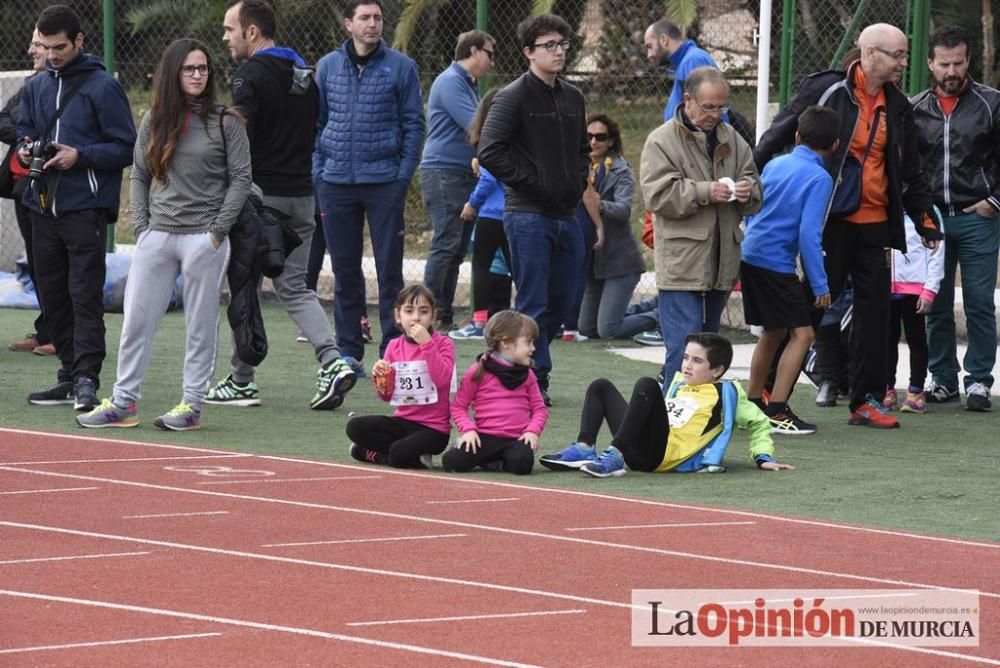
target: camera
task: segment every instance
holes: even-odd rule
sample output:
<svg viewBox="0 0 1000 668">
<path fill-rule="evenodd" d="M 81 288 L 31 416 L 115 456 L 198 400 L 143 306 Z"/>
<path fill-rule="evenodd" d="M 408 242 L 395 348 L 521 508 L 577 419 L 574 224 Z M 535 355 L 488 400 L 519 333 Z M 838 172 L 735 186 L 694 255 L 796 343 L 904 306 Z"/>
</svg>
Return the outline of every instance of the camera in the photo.
<svg viewBox="0 0 1000 668">
<path fill-rule="evenodd" d="M 37 180 L 41 179 L 45 173 L 44 166 L 46 162 L 54 157 L 58 151 L 55 147 L 52 142 L 35 141 L 25 146 L 31 156 L 27 177 L 28 179 Z"/>
</svg>

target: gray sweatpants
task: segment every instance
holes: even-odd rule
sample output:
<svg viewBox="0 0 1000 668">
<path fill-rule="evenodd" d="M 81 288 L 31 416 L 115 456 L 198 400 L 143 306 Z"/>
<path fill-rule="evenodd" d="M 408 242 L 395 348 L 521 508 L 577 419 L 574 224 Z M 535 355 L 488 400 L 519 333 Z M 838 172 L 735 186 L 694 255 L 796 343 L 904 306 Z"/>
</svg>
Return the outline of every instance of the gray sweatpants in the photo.
<svg viewBox="0 0 1000 668">
<path fill-rule="evenodd" d="M 183 401 L 199 410 L 213 376 L 216 353 L 221 289 L 229 259 L 229 239 L 224 240 L 215 250 L 210 233 L 177 234 L 148 229 L 140 235 L 127 280 L 124 301 L 124 322 L 118 354 L 117 378 L 111 399 L 118 405 L 126 406 L 136 403 L 141 397 L 140 386 L 149 366 L 153 340 L 168 306 L 178 275 L 183 276 L 183 296 L 186 327 L 186 343 L 183 374 Z"/>
<path fill-rule="evenodd" d="M 312 238 L 316 230 L 314 196 L 286 197 L 264 196 L 263 201 L 264 205 L 291 216 L 290 223 L 303 242 L 286 258 L 283 273 L 272 281 L 279 301 L 299 329 L 314 347 L 315 355 L 321 365 L 327 364 L 340 356 L 333 328 L 314 291 L 306 288 L 305 279 Z M 254 380 L 254 367 L 241 361 L 234 350 L 231 361 L 233 379 L 241 385 Z"/>
</svg>

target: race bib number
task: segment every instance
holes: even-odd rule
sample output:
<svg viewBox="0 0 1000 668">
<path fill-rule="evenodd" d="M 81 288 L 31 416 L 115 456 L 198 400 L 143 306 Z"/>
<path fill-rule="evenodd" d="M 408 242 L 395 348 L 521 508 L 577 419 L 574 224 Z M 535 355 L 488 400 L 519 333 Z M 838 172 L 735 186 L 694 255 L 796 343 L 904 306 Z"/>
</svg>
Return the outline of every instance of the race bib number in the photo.
<svg viewBox="0 0 1000 668">
<path fill-rule="evenodd" d="M 392 366 L 395 372 L 395 385 L 390 404 L 395 406 L 432 404 L 438 402 L 438 391 L 431 378 L 426 360 L 414 360 L 416 361 L 393 362 Z"/>
<path fill-rule="evenodd" d="M 681 428 L 688 423 L 698 410 L 700 406 L 698 402 L 692 397 L 681 396 L 667 399 L 665 404 L 667 412 L 668 422 L 672 430 L 673 429 Z"/>
</svg>

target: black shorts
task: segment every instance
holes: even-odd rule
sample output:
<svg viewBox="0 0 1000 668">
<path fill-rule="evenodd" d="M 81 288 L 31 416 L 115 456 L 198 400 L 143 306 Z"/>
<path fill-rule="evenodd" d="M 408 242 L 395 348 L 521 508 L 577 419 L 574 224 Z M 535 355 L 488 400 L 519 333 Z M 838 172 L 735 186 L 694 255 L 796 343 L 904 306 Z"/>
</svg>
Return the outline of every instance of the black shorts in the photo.
<svg viewBox="0 0 1000 668">
<path fill-rule="evenodd" d="M 805 284 L 794 274 L 780 273 L 742 262 L 740 269 L 745 320 L 746 324 L 763 326 L 765 330 L 798 328 L 811 325 L 809 291 Z"/>
</svg>

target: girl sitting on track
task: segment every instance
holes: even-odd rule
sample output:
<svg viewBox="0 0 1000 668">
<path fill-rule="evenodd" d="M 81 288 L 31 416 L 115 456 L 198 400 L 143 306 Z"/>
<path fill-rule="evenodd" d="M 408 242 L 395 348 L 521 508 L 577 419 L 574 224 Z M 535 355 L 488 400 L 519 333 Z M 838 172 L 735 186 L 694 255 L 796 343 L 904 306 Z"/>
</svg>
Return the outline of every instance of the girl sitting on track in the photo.
<svg viewBox="0 0 1000 668">
<path fill-rule="evenodd" d="M 594 477 L 618 477 L 625 474 L 626 465 L 634 471 L 720 473 L 726 471 L 722 460 L 736 426 L 745 427 L 750 439 L 750 455 L 759 468 L 765 470 L 792 470 L 792 466 L 774 461 L 770 421 L 758 407 L 747 399 L 738 382 L 720 380 L 732 362 L 733 350 L 729 340 L 713 332 L 687 335 L 681 370 L 674 377 L 665 394 L 654 378 L 641 378 L 636 382 L 631 399 L 628 403 L 609 380 L 597 379 L 589 386 L 585 398 L 578 441 L 556 454 L 543 456 L 539 462 L 553 470 L 580 470 Z M 613 434 L 611 445 L 597 456 L 595 446 L 597 434 L 604 420 Z"/>
<path fill-rule="evenodd" d="M 451 339 L 432 330 L 436 315 L 433 293 L 423 284 L 405 287 L 398 295 L 395 305 L 395 320 L 403 335 L 392 340 L 387 346 L 384 357 L 375 363 L 371 372 L 377 397 L 397 407 L 393 416 L 361 416 L 350 419 L 346 426 L 346 432 L 351 441 L 350 454 L 357 461 L 403 468 L 430 468 L 432 455 L 441 453 L 447 446 L 450 434 L 449 411 L 449 396 L 455 377 L 455 349 Z"/>
<path fill-rule="evenodd" d="M 539 328 L 532 318 L 511 310 L 503 310 L 491 317 L 485 326 L 484 335 L 488 348 L 465 373 L 451 408 L 451 415 L 461 434 L 457 443 L 443 455 L 442 464 L 446 471 L 464 472 L 479 466 L 488 470 L 522 474 L 531 473 L 540 435 L 548 419 L 548 412 L 532 369 L 532 355 Z M 469 416 L 470 405 L 476 415 L 474 419 Z"/>
</svg>

